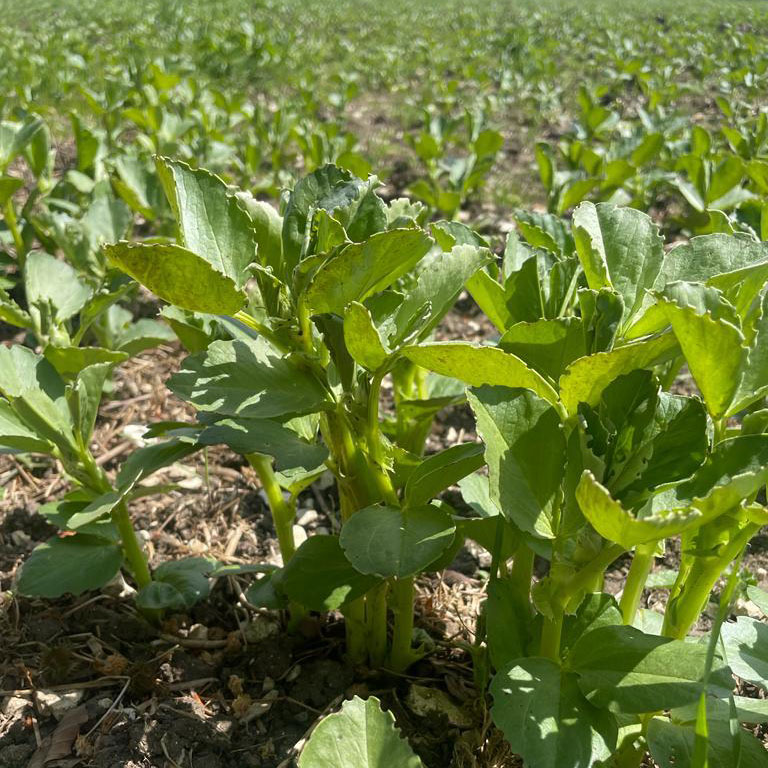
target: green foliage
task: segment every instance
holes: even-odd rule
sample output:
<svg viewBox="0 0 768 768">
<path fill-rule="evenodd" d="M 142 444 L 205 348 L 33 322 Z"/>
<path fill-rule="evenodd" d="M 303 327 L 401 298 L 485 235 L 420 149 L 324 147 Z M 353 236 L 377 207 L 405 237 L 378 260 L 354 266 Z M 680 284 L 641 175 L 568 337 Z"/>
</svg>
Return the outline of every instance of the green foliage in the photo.
<svg viewBox="0 0 768 768">
<path fill-rule="evenodd" d="M 329 764 L 343 768 L 421 768 L 423 764 L 400 735 L 394 724 L 392 713 L 382 711 L 379 700 L 374 696 L 364 700 L 357 696 L 344 702 L 340 711 L 327 716 L 319 723 L 303 750 L 298 761 L 300 768 L 320 768 Z"/>
<path fill-rule="evenodd" d="M 732 696 L 732 675 L 765 689 L 768 669 L 764 623 L 748 618 L 725 624 L 730 592 L 705 643 L 690 638 L 722 575 L 735 570 L 752 536 L 765 524 L 768 277 L 768 118 L 755 108 L 765 87 L 765 11 L 753 2 L 626 6 L 438 2 L 430 4 L 228 2 L 225 10 L 201 3 L 95 4 L 62 9 L 45 1 L 4 11 L 8 33 L 0 70 L 0 320 L 23 333 L 23 343 L 0 347 L 0 445 L 5 452 L 41 454 L 61 466 L 71 489 L 40 512 L 62 532 L 29 555 L 15 584 L 20 593 L 48 597 L 100 588 L 122 569 L 138 588 L 137 605 L 149 615 L 190 609 L 228 569 L 204 558 L 148 566 L 129 518 L 132 501 L 162 488 L 146 482 L 152 473 L 207 446 L 226 445 L 255 469 L 271 509 L 284 567 L 243 566 L 262 575 L 246 592 L 250 603 L 287 611 L 291 627 L 308 611 L 344 613 L 350 661 L 402 671 L 425 650 L 413 647 L 413 578 L 446 566 L 467 537 L 493 556 L 474 656 L 479 682 L 492 673 L 493 719 L 531 768 L 640 764 L 646 751 L 662 766 L 762 766 L 765 749 L 738 724 L 765 720 L 759 702 Z M 116 365 L 177 335 L 189 354 L 168 386 L 197 411 L 196 423 L 153 426 L 148 444 L 107 473 L 91 453 L 99 408 Z M 374 700 L 354 700 L 317 726 L 299 765 L 420 765 Z M 299 494 L 329 471 L 340 503 L 332 531 L 295 546 L 293 528 Z M 435 340 L 435 331 L 465 288 L 499 333 L 498 344 Z M 425 457 L 425 443 L 437 412 L 468 402 L 483 444 L 463 443 Z M 622 555 L 632 560 L 618 603 L 604 592 L 604 572 Z M 648 572 L 670 538 L 680 553 L 677 572 L 653 582 Z M 664 616 L 640 608 L 646 585 L 669 590 Z M 516 175 L 518 157 L 535 159 L 541 186 Z M 701 396 L 668 392 L 685 367 Z M 439 497 L 458 483 L 468 508 L 460 514 Z M 498 206 L 515 227 L 503 244 L 494 235 Z M 146 315 L 154 308 L 135 280 L 166 303 L 160 321 Z M 393 394 L 380 414 L 382 386 Z"/>
</svg>

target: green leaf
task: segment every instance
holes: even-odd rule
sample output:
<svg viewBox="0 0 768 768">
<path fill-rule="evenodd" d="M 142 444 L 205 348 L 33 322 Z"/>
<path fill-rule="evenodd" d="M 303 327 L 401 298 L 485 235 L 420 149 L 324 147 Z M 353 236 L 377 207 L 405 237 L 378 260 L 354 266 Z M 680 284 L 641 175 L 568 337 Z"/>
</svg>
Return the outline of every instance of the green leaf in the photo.
<svg viewBox="0 0 768 768">
<path fill-rule="evenodd" d="M 764 768 L 767 757 L 765 747 L 751 734 L 740 729 L 734 735 L 729 721 L 720 719 L 707 718 L 708 745 L 706 754 L 708 768 L 733 768 L 737 765 L 741 768 Z M 696 732 L 693 723 L 682 724 L 657 716 L 648 723 L 648 748 L 654 760 L 660 768 L 695 768 L 692 758 L 695 748 Z M 734 741 L 738 746 L 735 752 Z"/>
<path fill-rule="evenodd" d="M 709 442 L 706 410 L 700 400 L 661 392 L 651 421 L 647 428 L 636 434 L 631 444 L 626 443 L 624 435 L 620 435 L 613 453 L 612 475 L 606 485 L 621 500 L 633 506 L 660 486 L 685 479 L 694 473 L 706 458 Z M 630 421 L 625 428 L 627 434 L 636 428 Z M 622 461 L 615 461 L 620 456 Z"/>
<path fill-rule="evenodd" d="M 343 226 L 349 222 L 361 200 L 372 185 L 354 177 L 348 172 L 333 165 L 326 165 L 298 181 L 291 194 L 283 218 L 282 236 L 284 261 L 282 271 L 278 276 L 282 279 L 289 277 L 304 255 L 303 248 L 305 241 L 307 227 L 311 224 L 315 211 L 324 210 L 338 220 Z"/>
<path fill-rule="evenodd" d="M 230 416 L 243 416 L 264 419 L 315 412 L 330 406 L 323 386 L 311 373 L 297 365 L 293 360 L 274 351 L 266 341 L 260 337 L 252 340 L 216 341 L 204 352 L 186 358 L 180 371 L 171 377 L 167 385 L 177 396 L 191 403 L 200 410 L 216 412 Z"/>
<path fill-rule="evenodd" d="M 534 657 L 515 661 L 495 675 L 490 687 L 493 698 L 492 717 L 515 753 L 520 755 L 531 768 L 592 768 L 598 761 L 609 759 L 616 744 L 618 728 L 612 715 L 593 706 L 581 694 L 574 675 L 564 670 L 556 663 L 548 659 Z"/>
<path fill-rule="evenodd" d="M 586 595 L 574 615 L 567 615 L 564 620 L 562 633 L 562 650 L 565 655 L 586 633 L 603 626 L 617 626 L 623 623 L 621 611 L 618 604 L 613 596 L 605 593 L 592 593 Z"/>
<path fill-rule="evenodd" d="M 81 220 L 90 245 L 95 252 L 103 243 L 112 243 L 125 238 L 127 233 L 133 222 L 133 216 L 127 205 L 113 194 L 110 183 L 106 179 L 97 183 L 93 189 L 91 201 L 85 214 Z"/>
<path fill-rule="evenodd" d="M 760 699 L 748 697 L 734 696 L 734 703 L 736 704 L 738 717 L 740 722 L 750 724 L 765 724 L 768 720 L 768 699 Z"/>
<path fill-rule="evenodd" d="M 407 578 L 424 570 L 452 544 L 456 528 L 449 514 L 433 505 L 406 509 L 384 506 L 370 506 L 352 515 L 342 528 L 340 542 L 347 558 L 360 573 L 385 577 Z"/>
<path fill-rule="evenodd" d="M 20 420 L 7 401 L 0 399 L 0 446 L 14 450 L 26 452 L 26 451 L 44 453 L 48 453 L 55 447 L 52 443 L 40 437 Z"/>
<path fill-rule="evenodd" d="M 624 311 L 624 305 L 623 300 L 617 292 L 609 288 L 602 288 L 598 290 L 584 289 L 578 290 L 577 295 L 580 309 L 587 352 L 604 352 L 612 349 L 616 340 Z"/>
<path fill-rule="evenodd" d="M 379 700 L 375 697 L 364 700 L 356 696 L 343 704 L 340 712 L 328 715 L 317 725 L 299 758 L 298 768 L 326 768 L 332 766 L 336 768 L 424 768 L 422 763 L 396 729 L 393 714 L 382 711 Z"/>
<path fill-rule="evenodd" d="M 257 255 L 259 263 L 266 267 L 271 268 L 276 275 L 280 274 L 282 263 L 282 234 L 283 220 L 275 208 L 267 202 L 256 199 L 247 192 L 237 192 L 236 197 L 244 206 L 251 217 L 253 230 L 257 246 Z"/>
<path fill-rule="evenodd" d="M 23 179 L 4 175 L 0 177 L 0 206 L 4 206 L 7 201 L 24 185 Z"/>
<path fill-rule="evenodd" d="M 743 435 L 720 441 L 705 462 L 690 479 L 667 491 L 660 492 L 652 501 L 652 509 L 678 509 L 691 506 L 703 514 L 702 523 L 707 522 L 739 506 L 759 491 L 768 481 L 768 435 L 754 435 Z"/>
<path fill-rule="evenodd" d="M 176 340 L 176 336 L 166 324 L 150 318 L 140 318 L 132 322 L 117 338 L 118 351 L 127 353 L 130 357 L 136 355 L 143 351 L 157 346 L 164 343 L 171 343 Z"/>
<path fill-rule="evenodd" d="M 104 385 L 111 372 L 113 367 L 112 363 L 106 362 L 84 367 L 77 375 L 70 400 L 70 407 L 77 432 L 81 437 L 84 444 L 88 444 L 93 432 L 103 391 Z"/>
<path fill-rule="evenodd" d="M 128 359 L 128 353 L 95 347 L 65 347 L 47 346 L 44 351 L 45 358 L 53 365 L 61 376 L 68 380 L 74 378 L 83 370 L 96 365 L 106 364 L 110 369 Z"/>
<path fill-rule="evenodd" d="M 507 306 L 507 298 L 503 287 L 482 268 L 466 281 L 467 290 L 483 312 L 498 330 L 502 333 L 515 321 Z"/>
<path fill-rule="evenodd" d="M 768 625 L 754 619 L 744 616 L 738 616 L 736 622 L 724 623 L 721 630 L 722 640 L 724 644 L 726 657 L 733 671 L 737 676 L 768 691 Z"/>
<path fill-rule="evenodd" d="M 377 576 L 364 574 L 355 569 L 345 555 L 340 545 L 338 537 L 329 535 L 313 535 L 303 542 L 283 570 L 279 587 L 290 599 L 311 610 L 323 612 L 340 609 L 345 603 L 361 597 L 381 581 Z"/>
<path fill-rule="evenodd" d="M 574 646 L 568 660 L 568 667 L 578 674 L 579 686 L 589 700 L 599 707 L 625 713 L 643 713 L 678 707 L 699 700 L 705 675 L 707 648 L 703 645 L 645 634 L 630 626 L 605 626 L 596 629 L 583 636 Z M 711 674 L 710 687 L 727 695 L 732 687 L 730 669 L 722 666 Z"/>
<path fill-rule="evenodd" d="M 375 293 L 382 291 L 415 266 L 426 254 L 434 242 L 420 230 L 400 229 L 378 233 L 361 243 L 353 243 L 343 248 L 334 256 L 323 264 L 314 275 L 306 293 L 306 302 L 317 313 L 327 312 L 343 315 L 345 307 L 352 301 L 361 301 Z"/>
<path fill-rule="evenodd" d="M 390 352 L 382 340 L 376 327 L 373 322 L 370 311 L 363 305 L 358 302 L 352 302 L 346 308 L 344 315 L 344 339 L 349 353 L 355 361 L 370 371 L 375 371 L 384 364 Z"/>
<path fill-rule="evenodd" d="M 764 615 L 768 617 L 768 592 L 765 591 L 755 586 L 751 585 L 746 588 L 748 598 L 759 608 L 759 609 Z"/>
<path fill-rule="evenodd" d="M 768 389 L 768 291 L 765 291 L 760 307 L 760 315 L 752 329 L 754 336 L 749 346 L 748 357 L 743 363 L 743 371 L 730 413 L 735 413 L 750 405 L 764 395 Z"/>
<path fill-rule="evenodd" d="M 24 270 L 24 280 L 27 299 L 31 314 L 39 316 L 38 304 L 51 306 L 54 318 L 58 321 L 64 321 L 76 315 L 86 304 L 92 296 L 92 289 L 81 279 L 70 265 L 42 251 L 34 251 L 28 254 Z"/>
<path fill-rule="evenodd" d="M 43 515 L 50 523 L 65 531 L 69 529 L 68 521 L 73 515 L 82 511 L 90 505 L 96 496 L 93 492 L 78 489 L 70 492 L 58 500 L 41 505 L 38 510 L 39 514 Z M 77 535 L 92 534 L 100 539 L 106 539 L 118 544 L 120 540 L 119 532 L 110 518 L 103 518 L 92 523 L 81 525 Z"/>
<path fill-rule="evenodd" d="M 37 132 L 44 129 L 44 123 L 40 118 L 30 114 L 22 123 L 0 122 L 0 170 L 4 170 L 27 146 Z"/>
<path fill-rule="evenodd" d="M 682 308 L 690 307 L 699 315 L 708 314 L 715 320 L 724 320 L 737 327 L 741 324 L 734 306 L 726 300 L 722 290 L 700 283 L 677 281 L 671 283 L 667 283 L 663 290 L 655 292 L 656 303 L 651 305 L 642 317 L 627 332 L 628 337 L 634 338 L 659 332 L 669 325 L 666 308 L 667 304 L 677 305 Z"/>
<path fill-rule="evenodd" d="M 15 301 L 11 300 L 3 289 L 3 278 L 0 276 L 0 320 L 20 328 L 25 328 L 31 330 L 35 330 L 35 325 L 30 314 L 22 309 Z"/>
<path fill-rule="evenodd" d="M 523 530 L 537 537 L 555 538 L 554 524 L 561 499 L 560 487 L 565 470 L 565 439 L 558 414 L 546 401 L 525 390 L 500 387 L 484 387 L 468 391 L 468 400 L 476 416 L 478 433 L 485 443 L 485 455 L 489 470 L 491 497 L 504 514 Z"/>
<path fill-rule="evenodd" d="M 48 440 L 56 445 L 65 457 L 77 456 L 80 452 L 73 432 L 74 424 L 65 400 L 53 401 L 44 391 L 37 389 L 29 389 L 13 400 L 12 405 L 13 409 L 19 417 L 41 437 Z"/>
<path fill-rule="evenodd" d="M 175 215 L 179 229 L 179 244 L 209 263 L 215 272 L 228 277 L 238 290 L 242 290 L 250 276 L 248 268 L 256 259 L 256 238 L 251 217 L 221 179 L 208 171 L 201 169 L 193 169 L 185 163 L 158 156 L 156 160 L 157 171 Z"/>
<path fill-rule="evenodd" d="M 516 356 L 494 347 L 480 346 L 464 342 L 436 342 L 402 348 L 401 354 L 418 365 L 445 376 L 456 378 L 474 387 L 480 387 L 486 385 L 524 388 L 529 389 L 551 404 L 558 405 L 558 398 L 555 390 L 545 379 Z"/>
<path fill-rule="evenodd" d="M 66 450 L 73 447 L 74 441 L 71 431 L 72 426 L 69 408 L 66 401 L 64 382 L 50 363 L 43 357 L 20 345 L 5 346 L 0 344 L 0 393 L 10 401 L 17 416 L 40 436 L 50 440 Z"/>
<path fill-rule="evenodd" d="M 215 565 L 215 560 L 199 557 L 190 557 L 164 563 L 155 570 L 152 582 L 141 590 L 136 597 L 137 606 L 144 609 L 157 610 L 171 609 L 186 610 L 208 597 L 210 590 L 210 575 Z"/>
<path fill-rule="evenodd" d="M 679 511 L 661 511 L 656 514 L 643 517 L 636 517 L 630 512 L 624 509 L 619 502 L 611 498 L 610 492 L 598 482 L 590 471 L 585 470 L 576 489 L 576 497 L 582 513 L 596 531 L 604 538 L 629 550 L 638 544 L 660 540 L 666 537 L 675 536 L 686 530 L 700 525 L 703 521 L 701 512 L 695 509 Z"/>
<path fill-rule="evenodd" d="M 639 369 L 649 368 L 671 357 L 677 349 L 677 341 L 673 335 L 668 333 L 654 338 L 616 348 L 608 352 L 601 352 L 578 359 L 571 364 L 560 379 L 560 396 L 563 404 L 569 414 L 575 414 L 578 410 L 579 403 L 586 403 L 593 406 L 597 404 L 604 389 L 620 375 Z"/>
<path fill-rule="evenodd" d="M 713 319 L 710 314 L 698 314 L 695 308 L 688 306 L 683 307 L 666 299 L 658 298 L 673 329 L 694 378 L 701 392 L 713 419 L 719 420 L 729 413 L 729 409 L 738 388 L 742 369 L 747 357 L 747 350 L 743 345 L 744 337 L 739 329 L 727 321 Z"/>
<path fill-rule="evenodd" d="M 521 589 L 509 579 L 490 579 L 487 590 L 487 598 L 484 605 L 486 628 L 486 640 L 492 664 L 495 669 L 500 670 L 515 660 L 525 656 L 530 637 L 531 610 L 527 596 L 521 597 Z"/>
<path fill-rule="evenodd" d="M 94 522 L 109 515 L 112 511 L 122 500 L 122 495 L 114 492 L 108 492 L 96 498 L 80 511 L 76 512 L 70 516 L 67 522 L 68 529 L 74 530 Z"/>
<path fill-rule="evenodd" d="M 612 287 L 621 295 L 624 301 L 624 326 L 638 312 L 643 304 L 647 290 L 653 287 L 661 269 L 664 258 L 663 241 L 658 232 L 658 228 L 647 215 L 634 209 L 616 208 L 609 204 L 584 202 L 575 211 L 573 217 L 573 231 L 576 248 L 590 288 Z"/>
<path fill-rule="evenodd" d="M 392 343 L 397 344 L 403 341 L 414 317 L 426 304 L 429 308 L 427 316 L 420 323 L 417 339 L 420 340 L 426 337 L 453 306 L 459 294 L 469 279 L 484 266 L 493 260 L 488 249 L 469 245 L 457 245 L 447 252 L 433 250 L 419 262 L 411 272 L 411 278 L 416 282 L 408 288 L 394 318 L 395 325 L 398 331 Z"/>
<path fill-rule="evenodd" d="M 134 450 L 120 468 L 116 478 L 116 485 L 120 490 L 129 489 L 158 470 L 179 461 L 199 449 L 199 445 L 186 441 L 172 439 L 170 440 L 149 445 Z"/>
<path fill-rule="evenodd" d="M 85 591 L 100 588 L 117 575 L 123 560 L 122 548 L 117 544 L 91 535 L 78 534 L 62 538 L 54 538 L 36 548 L 22 566 L 17 585 L 20 594 L 49 598 L 56 598 L 68 593 L 78 595 Z"/>
<path fill-rule="evenodd" d="M 405 506 L 417 507 L 427 503 L 442 491 L 478 469 L 484 464 L 483 447 L 480 443 L 468 443 L 453 446 L 426 458 L 412 472 L 405 487 Z"/>
<path fill-rule="evenodd" d="M 505 351 L 513 354 L 540 373 L 556 383 L 567 366 L 577 359 L 587 354 L 584 329 L 580 318 L 568 317 L 569 318 L 543 319 L 531 323 L 523 322 L 511 326 L 502 336 L 498 344 Z"/>
<path fill-rule="evenodd" d="M 152 221 L 167 210 L 162 190 L 153 167 L 151 173 L 143 158 L 130 155 L 122 155 L 113 160 L 117 176 L 111 180 L 115 190 L 131 209 Z"/>
<path fill-rule="evenodd" d="M 317 443 L 308 442 L 283 424 L 265 419 L 251 419 L 239 418 L 223 420 L 205 428 L 200 434 L 198 441 L 200 445 L 226 444 L 234 451 L 242 455 L 257 453 L 274 457 L 278 470 L 298 469 L 309 471 L 321 466 L 328 456 L 327 448 Z"/>
<path fill-rule="evenodd" d="M 655 288 L 660 290 L 668 283 L 676 281 L 701 282 L 718 285 L 717 276 L 739 271 L 768 258 L 768 245 L 754 241 L 750 238 L 723 234 L 710 234 L 691 238 L 687 243 L 680 244 L 671 249 L 666 256 Z"/>
<path fill-rule="evenodd" d="M 135 279 L 162 299 L 181 308 L 206 313 L 234 315 L 247 303 L 245 294 L 231 278 L 219 272 L 204 258 L 181 246 L 166 244 L 149 244 L 120 242 L 103 247 L 107 258 L 118 268 Z"/>
</svg>

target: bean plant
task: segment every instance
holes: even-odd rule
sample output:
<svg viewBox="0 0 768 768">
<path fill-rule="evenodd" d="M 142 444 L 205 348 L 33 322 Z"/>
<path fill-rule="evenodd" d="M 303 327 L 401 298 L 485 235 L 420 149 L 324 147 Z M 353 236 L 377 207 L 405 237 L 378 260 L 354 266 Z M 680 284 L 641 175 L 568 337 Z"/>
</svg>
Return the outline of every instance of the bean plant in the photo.
<svg viewBox="0 0 768 768">
<path fill-rule="evenodd" d="M 125 561 L 146 612 L 192 604 L 221 570 L 210 560 L 163 564 L 152 575 L 130 525 L 126 504 L 147 491 L 140 481 L 159 467 L 209 445 L 227 444 L 255 470 L 271 510 L 283 564 L 259 577 L 245 595 L 251 604 L 285 610 L 289 632 L 311 611 L 344 614 L 349 662 L 403 672 L 427 651 L 414 643 L 414 579 L 446 567 L 468 537 L 493 555 L 487 595 L 471 654 L 479 687 L 491 686 L 492 717 L 515 751 L 532 767 L 639 766 L 649 751 L 660 765 L 763 764 L 763 746 L 737 723 L 763 722 L 765 712 L 734 693 L 733 673 L 765 689 L 763 625 L 751 619 L 728 622 L 741 577 L 739 565 L 751 538 L 768 520 L 764 505 L 768 466 L 766 327 L 768 256 L 765 245 L 749 235 L 708 234 L 667 250 L 652 219 L 636 210 L 583 202 L 567 223 L 549 214 L 520 214 L 499 263 L 483 238 L 459 222 L 424 223 L 424 208 L 401 198 L 386 204 L 376 193 L 377 183 L 328 164 L 300 180 L 276 209 L 204 170 L 158 156 L 156 168 L 177 225 L 176 243 L 155 239 L 106 245 L 104 257 L 171 305 L 164 312 L 190 353 L 167 386 L 197 409 L 196 423 L 155 423 L 147 434 L 160 442 L 133 454 L 112 481 L 98 469 L 87 447 L 92 426 L 104 363 L 62 374 L 30 350 L 12 346 L 2 383 L 5 445 L 55 455 L 78 487 L 48 513 L 70 534 L 36 550 L 21 571 L 21 591 L 48 596 L 102 585 Z M 299 494 L 327 471 L 334 478 L 338 508 L 331 533 L 311 536 L 297 548 L 292 532 Z M 465 286 L 499 332 L 497 342 L 435 341 L 434 331 Z M 425 456 L 425 441 L 436 412 L 467 402 L 481 438 Z M 356 703 L 318 735 L 300 764 L 313 766 L 339 731 L 375 741 L 378 721 L 392 746 L 398 738 L 374 706 L 368 725 Z M 77 577 L 51 587 L 54 569 L 67 573 L 57 550 L 87 547 L 94 560 Z M 659 580 L 653 565 L 674 542 L 681 554 L 678 572 Z M 643 606 L 644 591 L 653 585 L 667 591 L 663 615 Z M 618 597 L 606 591 L 606 574 L 625 563 L 630 566 Z M 462 514 L 439 497 L 456 483 L 472 512 Z M 687 370 L 697 391 L 683 393 L 673 384 Z M 723 578 L 710 627 L 701 623 Z M 768 609 L 768 595 L 751 586 L 751 600 Z M 418 765 L 418 758 L 403 748 L 403 765 Z"/>
<path fill-rule="evenodd" d="M 224 443 L 243 455 L 258 475 L 271 511 L 285 568 L 258 581 L 248 594 L 252 603 L 287 607 L 294 625 L 306 610 L 341 609 L 347 619 L 348 654 L 352 660 L 404 670 L 419 654 L 413 647 L 413 576 L 438 567 L 460 540 L 453 513 L 431 500 L 458 477 L 481 466 L 483 454 L 477 445 L 455 446 L 435 456 L 421 457 L 432 417 L 441 408 L 457 400 L 456 388 L 439 376 L 430 378 L 404 354 L 430 335 L 471 276 L 492 259 L 488 248 L 454 243 L 449 222 L 433 225 L 434 239 L 419 225 L 423 207 L 399 199 L 387 205 L 376 195 L 376 179 L 361 180 L 330 164 L 299 181 L 285 200 L 282 213 L 246 193 L 227 187 L 218 177 L 180 162 L 158 157 L 157 168 L 178 224 L 178 243 L 118 243 L 105 249 L 110 260 L 180 311 L 232 318 L 230 338 L 214 340 L 186 359 L 168 387 L 199 410 L 199 426 L 159 425 L 154 429 L 204 444 Z M 292 535 L 298 494 L 326 470 L 335 478 L 339 502 L 338 535 L 314 536 L 297 549 Z M 391 381 L 394 412 L 383 429 L 379 402 L 385 377 Z M 388 607 L 395 618 L 392 638 L 388 639 Z"/>
</svg>

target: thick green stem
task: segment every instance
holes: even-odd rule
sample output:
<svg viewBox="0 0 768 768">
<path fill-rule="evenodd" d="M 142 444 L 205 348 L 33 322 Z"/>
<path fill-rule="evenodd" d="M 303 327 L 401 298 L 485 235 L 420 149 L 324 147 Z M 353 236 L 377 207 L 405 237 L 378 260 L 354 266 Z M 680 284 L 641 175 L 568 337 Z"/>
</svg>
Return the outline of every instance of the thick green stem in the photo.
<svg viewBox="0 0 768 768">
<path fill-rule="evenodd" d="M 297 310 L 298 315 L 301 339 L 304 350 L 308 353 L 312 353 L 314 350 L 310 310 L 305 301 L 300 299 Z"/>
<path fill-rule="evenodd" d="M 273 469 L 271 457 L 260 454 L 247 454 L 247 459 L 258 475 L 269 504 L 277 536 L 283 564 L 286 565 L 295 554 L 296 548 L 293 532 L 293 528 L 296 512 L 295 500 L 292 496 L 291 501 L 286 501 Z M 296 629 L 306 613 L 304 607 L 292 601 L 288 607 L 288 627 L 290 631 Z"/>
<path fill-rule="evenodd" d="M 366 613 L 365 598 L 361 597 L 347 604 L 341 609 L 345 619 L 346 649 L 348 658 L 351 663 L 357 665 L 365 664 L 368 656 L 366 629 Z"/>
<path fill-rule="evenodd" d="M 557 606 L 552 617 L 544 617 L 540 645 L 540 656 L 560 662 L 560 650 L 564 613 L 562 609 Z"/>
<path fill-rule="evenodd" d="M 414 598 L 413 577 L 401 579 L 393 579 L 392 584 L 390 605 L 394 615 L 394 624 L 390 662 L 393 671 L 402 672 L 416 660 L 417 656 L 412 649 L 412 641 L 414 625 Z"/>
<path fill-rule="evenodd" d="M 121 502 L 112 510 L 111 517 L 119 532 L 121 539 L 126 560 L 139 589 L 146 587 L 152 581 L 146 557 L 140 545 L 134 529 L 125 502 Z"/>
<path fill-rule="evenodd" d="M 530 592 L 533 573 L 535 554 L 532 549 L 523 543 L 521 543 L 515 553 L 511 570 L 509 574 L 509 580 L 514 586 L 514 597 L 517 604 L 523 609 L 525 613 L 530 613 Z"/>
<path fill-rule="evenodd" d="M 371 666 L 378 668 L 385 665 L 387 649 L 387 594 L 388 586 L 386 582 L 372 590 L 366 595 L 366 617 L 368 641 L 367 642 Z"/>
<path fill-rule="evenodd" d="M 653 564 L 654 553 L 656 548 L 656 542 L 639 545 L 636 550 L 625 584 L 620 603 L 624 624 L 631 625 L 637 612 L 648 575 Z"/>
<path fill-rule="evenodd" d="M 8 228 L 12 237 L 16 251 L 18 267 L 22 269 L 24 268 L 26 253 L 26 248 L 20 231 L 18 225 L 12 198 L 12 195 L 6 202 L 4 206 L 4 217 Z"/>
<path fill-rule="evenodd" d="M 707 603 L 711 592 L 715 584 L 727 567 L 736 560 L 754 534 L 761 528 L 760 524 L 750 523 L 726 546 L 717 558 L 701 557 L 696 559 L 688 574 L 688 578 L 676 598 L 669 601 L 661 635 L 677 639 L 684 639 L 696 623 Z"/>
<path fill-rule="evenodd" d="M 726 436 L 727 428 L 727 419 L 714 420 L 714 444 L 716 445 L 724 440 Z"/>
<path fill-rule="evenodd" d="M 563 607 L 567 606 L 571 599 L 578 597 L 580 593 L 594 584 L 596 577 L 600 576 L 613 562 L 625 552 L 624 548 L 617 544 L 612 544 L 604 549 L 591 561 L 566 582 L 562 584 L 558 592 L 558 596 L 560 603 Z"/>
<path fill-rule="evenodd" d="M 247 459 L 258 475 L 268 501 L 273 520 L 284 565 L 288 563 L 296 550 L 293 534 L 293 526 L 295 515 L 294 505 L 286 501 L 273 469 L 271 457 L 260 454 L 247 454 Z"/>
<path fill-rule="evenodd" d="M 375 374 L 372 380 L 369 393 L 366 432 L 366 439 L 368 446 L 368 451 L 371 461 L 374 478 L 381 496 L 386 503 L 397 506 L 400 502 L 385 466 L 385 459 L 379 423 L 379 405 L 381 385 L 387 370 L 382 369 Z"/>
<path fill-rule="evenodd" d="M 125 502 L 121 501 L 111 512 L 111 518 L 118 530 L 123 548 L 125 559 L 139 589 L 145 588 L 151 581 L 151 576 L 146 556 L 138 540 Z M 80 466 L 86 475 L 80 479 L 93 491 L 99 494 L 105 494 L 114 490 L 103 470 L 98 466 L 89 450 L 80 443 Z"/>
</svg>

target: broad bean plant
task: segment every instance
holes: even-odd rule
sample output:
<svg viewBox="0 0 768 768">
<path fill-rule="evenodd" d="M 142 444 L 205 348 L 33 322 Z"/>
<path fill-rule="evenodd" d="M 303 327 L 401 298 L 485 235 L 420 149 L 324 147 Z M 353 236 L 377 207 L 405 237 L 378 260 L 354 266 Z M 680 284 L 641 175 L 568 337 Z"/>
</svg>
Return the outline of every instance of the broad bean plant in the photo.
<svg viewBox="0 0 768 768">
<path fill-rule="evenodd" d="M 50 453 L 61 460 L 77 488 L 48 513 L 70 534 L 36 550 L 21 571 L 20 590 L 47 596 L 101 586 L 124 563 L 139 588 L 138 605 L 150 613 L 189 604 L 202 597 L 219 564 L 197 559 L 161 565 L 152 575 L 131 527 L 127 507 L 151 472 L 208 445 L 228 445 L 255 470 L 270 506 L 283 566 L 263 571 L 246 593 L 250 604 L 284 610 L 289 632 L 310 612 L 342 612 L 349 661 L 402 673 L 427 652 L 414 642 L 414 579 L 447 567 L 466 539 L 473 539 L 493 556 L 486 597 L 472 654 L 478 686 L 490 686 L 493 720 L 526 765 L 536 768 L 639 767 L 649 751 L 660 766 L 764 765 L 764 748 L 740 723 L 764 722 L 768 714 L 758 701 L 737 696 L 733 674 L 766 690 L 768 647 L 764 625 L 751 618 L 728 622 L 741 581 L 739 565 L 751 538 L 768 520 L 764 497 L 768 471 L 768 248 L 753 236 L 713 233 L 667 248 L 651 218 L 633 209 L 583 202 L 567 223 L 551 214 L 520 213 L 499 261 L 483 238 L 457 221 L 427 222 L 424 206 L 401 198 L 385 203 L 377 194 L 377 182 L 326 164 L 296 183 L 277 209 L 202 169 L 159 156 L 155 165 L 176 224 L 176 238 L 109 243 L 103 257 L 170 305 L 162 311 L 190 353 L 167 386 L 196 409 L 195 423 L 154 423 L 148 433 L 160 441 L 131 455 L 113 481 L 97 469 L 87 447 L 107 362 L 63 373 L 26 348 L 4 350 L 15 361 L 1 379 L 0 441 L 14 449 Z M 315 731 L 299 764 L 319 767 L 342 735 L 389 751 L 398 766 L 421 765 L 374 700 L 349 702 Z M 338 505 L 332 533 L 311 536 L 297 548 L 292 532 L 299 494 L 326 472 L 334 479 Z M 499 333 L 491 344 L 435 340 L 433 333 L 465 287 Z M 425 456 L 425 441 L 438 411 L 467 403 L 481 438 Z M 89 547 L 88 578 L 51 591 L 51 573 L 68 568 L 56 550 Z M 659 580 L 653 564 L 671 545 L 679 549 L 679 570 Z M 664 614 L 644 607 L 644 591 L 651 586 L 666 590 Z M 470 511 L 460 512 L 440 498 L 443 491 L 457 484 Z M 619 596 L 606 590 L 606 573 L 628 565 Z M 768 595 L 750 586 L 752 601 L 766 610 Z M 673 385 L 688 371 L 696 393 Z"/>
</svg>

